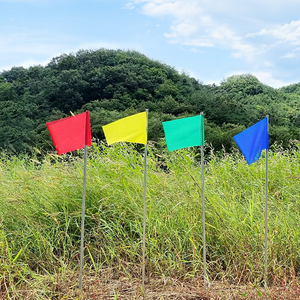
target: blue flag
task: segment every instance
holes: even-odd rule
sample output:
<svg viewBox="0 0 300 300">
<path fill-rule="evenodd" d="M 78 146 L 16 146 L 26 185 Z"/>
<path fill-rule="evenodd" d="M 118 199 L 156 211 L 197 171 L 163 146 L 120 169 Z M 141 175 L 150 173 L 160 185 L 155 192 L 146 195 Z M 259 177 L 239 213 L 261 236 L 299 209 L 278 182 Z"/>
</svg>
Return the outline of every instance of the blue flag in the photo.
<svg viewBox="0 0 300 300">
<path fill-rule="evenodd" d="M 245 157 L 248 164 L 249 165 L 259 159 L 261 154 L 262 150 L 269 149 L 268 121 L 268 119 L 266 118 L 248 128 L 234 137 L 234 139 Z"/>
</svg>

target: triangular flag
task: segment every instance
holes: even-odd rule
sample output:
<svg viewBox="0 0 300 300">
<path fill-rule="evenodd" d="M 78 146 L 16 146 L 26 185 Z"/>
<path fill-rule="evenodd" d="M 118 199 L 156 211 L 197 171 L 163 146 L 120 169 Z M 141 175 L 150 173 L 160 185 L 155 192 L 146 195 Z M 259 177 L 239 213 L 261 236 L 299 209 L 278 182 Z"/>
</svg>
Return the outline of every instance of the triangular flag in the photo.
<svg viewBox="0 0 300 300">
<path fill-rule="evenodd" d="M 262 150 L 269 149 L 268 121 L 268 118 L 266 118 L 248 128 L 234 137 L 234 139 L 245 157 L 247 162 L 249 165 L 259 159 L 261 154 Z"/>
<path fill-rule="evenodd" d="M 200 146 L 205 144 L 204 139 L 205 141 L 204 130 L 204 119 L 203 115 L 197 115 L 197 116 L 185 118 L 169 121 L 163 122 L 163 127 L 165 132 L 165 136 L 168 150 L 171 151 L 187 147 L 196 146 Z"/>
<path fill-rule="evenodd" d="M 121 119 L 103 126 L 103 130 L 107 141 L 107 144 L 110 145 L 116 142 L 131 142 L 136 143 L 147 144 L 147 112 L 143 112 L 127 117 Z"/>
<path fill-rule="evenodd" d="M 54 121 L 47 123 L 46 124 L 48 128 L 54 145 L 56 150 L 59 155 L 68 152 L 80 149 L 85 147 L 85 145 L 90 146 L 92 145 L 91 136 L 90 119 L 89 112 L 87 111 L 77 115 Z"/>
</svg>

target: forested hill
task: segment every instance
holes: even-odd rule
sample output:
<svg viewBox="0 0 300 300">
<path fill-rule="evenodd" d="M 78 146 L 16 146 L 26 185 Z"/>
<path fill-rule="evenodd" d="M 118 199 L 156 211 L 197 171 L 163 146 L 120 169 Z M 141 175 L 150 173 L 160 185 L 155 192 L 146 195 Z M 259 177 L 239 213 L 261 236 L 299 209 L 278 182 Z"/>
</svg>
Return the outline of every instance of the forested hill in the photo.
<svg viewBox="0 0 300 300">
<path fill-rule="evenodd" d="M 126 51 L 101 49 L 96 51 L 82 50 L 74 54 L 65 54 L 54 58 L 45 66 L 33 66 L 29 68 L 15 67 L 0 73 L 0 148 L 15 152 L 31 151 L 33 146 L 43 151 L 53 150 L 51 139 L 46 126 L 46 122 L 68 116 L 70 112 L 77 113 L 89 110 L 91 115 L 92 136 L 97 139 L 103 139 L 102 125 L 126 116 L 149 109 L 149 139 L 157 141 L 164 136 L 162 125 L 162 121 L 198 114 L 203 110 L 205 117 L 206 142 L 211 143 L 216 150 L 222 149 L 222 144 L 228 152 L 236 145 L 231 137 L 269 114 L 270 124 L 270 143 L 278 142 L 286 146 L 291 139 L 298 139 L 300 132 L 300 83 L 279 89 L 274 89 L 259 82 L 256 77 L 248 74 L 229 77 L 219 85 L 205 85 L 186 74 L 180 74 L 173 68 L 157 61 L 152 60 L 135 51 Z"/>
</svg>

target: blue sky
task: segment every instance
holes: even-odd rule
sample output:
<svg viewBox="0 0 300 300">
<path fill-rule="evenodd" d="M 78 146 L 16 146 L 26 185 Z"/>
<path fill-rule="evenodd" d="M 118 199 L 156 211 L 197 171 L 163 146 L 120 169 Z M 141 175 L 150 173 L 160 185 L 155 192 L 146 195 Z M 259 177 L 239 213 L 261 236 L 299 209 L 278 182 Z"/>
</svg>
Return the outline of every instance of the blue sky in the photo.
<svg viewBox="0 0 300 300">
<path fill-rule="evenodd" d="M 96 49 L 100 48 L 130 50 L 136 50 L 150 58 L 172 66 L 180 72 L 184 72 L 204 83 L 213 83 L 218 84 L 229 76 L 248 73 L 255 75 L 261 82 L 276 88 L 300 82 L 300 0 L 294 0 L 178 0 L 7 0 L 0 0 L 0 71 L 7 70 L 14 66 L 46 65 L 54 57 L 66 53 L 75 53 L 81 49 Z"/>
</svg>

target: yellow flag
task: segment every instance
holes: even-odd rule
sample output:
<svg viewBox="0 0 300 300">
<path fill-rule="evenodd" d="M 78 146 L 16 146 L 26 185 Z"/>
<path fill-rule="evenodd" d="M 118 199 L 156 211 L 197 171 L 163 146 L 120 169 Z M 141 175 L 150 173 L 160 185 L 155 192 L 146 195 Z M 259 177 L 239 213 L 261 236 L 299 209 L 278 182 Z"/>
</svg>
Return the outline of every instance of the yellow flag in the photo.
<svg viewBox="0 0 300 300">
<path fill-rule="evenodd" d="M 147 144 L 147 112 L 143 112 L 127 117 L 126 117 L 111 123 L 104 126 L 103 127 L 104 132 L 108 145 L 112 144 L 116 142 L 131 142 L 136 143 Z"/>
</svg>

